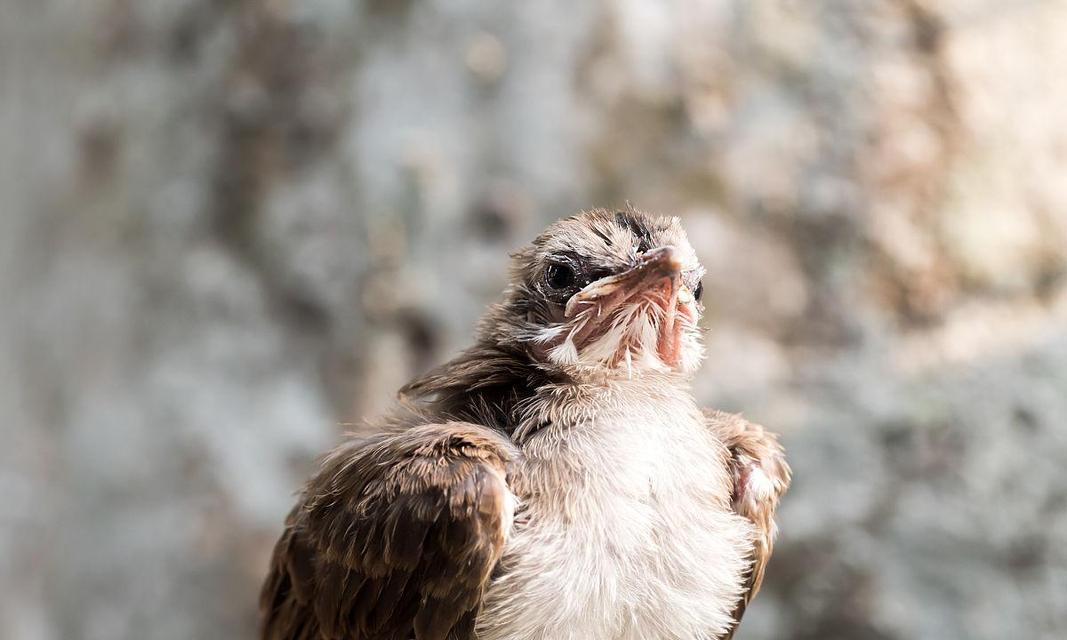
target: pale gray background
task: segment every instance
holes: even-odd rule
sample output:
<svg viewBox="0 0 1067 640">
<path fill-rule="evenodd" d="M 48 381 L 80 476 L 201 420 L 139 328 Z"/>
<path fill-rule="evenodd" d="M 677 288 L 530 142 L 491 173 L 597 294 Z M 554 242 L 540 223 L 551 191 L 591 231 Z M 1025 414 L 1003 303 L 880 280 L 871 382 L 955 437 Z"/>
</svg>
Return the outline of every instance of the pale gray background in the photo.
<svg viewBox="0 0 1067 640">
<path fill-rule="evenodd" d="M 16 640 L 215 639 L 253 637 L 256 591 L 272 544 L 301 479 L 349 423 L 385 408 L 399 384 L 468 343 L 474 321 L 503 285 L 506 256 L 553 219 L 587 206 L 624 204 L 681 215 L 705 264 L 709 359 L 694 386 L 702 401 L 744 413 L 783 433 L 797 477 L 783 508 L 780 550 L 739 637 L 749 640 L 1060 639 L 1067 630 L 1067 2 L 991 0 L 626 0 L 617 2 L 452 0 L 0 0 L 0 637 Z"/>
</svg>

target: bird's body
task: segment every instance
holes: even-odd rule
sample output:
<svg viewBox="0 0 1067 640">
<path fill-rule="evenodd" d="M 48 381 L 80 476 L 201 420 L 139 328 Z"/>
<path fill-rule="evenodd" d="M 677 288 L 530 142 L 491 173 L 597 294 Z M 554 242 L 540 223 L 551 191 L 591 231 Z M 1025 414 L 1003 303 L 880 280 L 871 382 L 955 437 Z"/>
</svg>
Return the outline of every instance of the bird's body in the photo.
<svg viewBox="0 0 1067 640">
<path fill-rule="evenodd" d="M 715 640 L 729 637 L 748 600 L 758 589 L 774 538 L 773 512 L 790 476 L 774 436 L 736 416 L 699 410 L 687 384 L 701 357 L 698 330 L 700 268 L 676 220 L 629 212 L 597 212 L 559 222 L 517 257 L 512 287 L 483 320 L 475 347 L 402 389 L 405 405 L 379 425 L 377 434 L 347 441 L 328 456 L 287 521 L 262 595 L 265 640 Z"/>
</svg>

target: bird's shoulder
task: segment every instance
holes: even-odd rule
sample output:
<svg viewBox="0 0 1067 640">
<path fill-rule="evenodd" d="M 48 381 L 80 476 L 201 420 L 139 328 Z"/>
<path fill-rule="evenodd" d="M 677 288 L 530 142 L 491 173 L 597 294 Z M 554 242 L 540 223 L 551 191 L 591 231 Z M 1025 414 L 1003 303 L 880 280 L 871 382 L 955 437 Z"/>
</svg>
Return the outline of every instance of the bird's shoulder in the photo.
<svg viewBox="0 0 1067 640">
<path fill-rule="evenodd" d="M 515 505 L 506 480 L 514 452 L 506 438 L 491 430 L 467 422 L 422 425 L 349 440 L 327 455 L 287 520 L 285 531 L 276 545 L 269 574 L 261 595 L 264 640 L 358 637 L 369 640 L 413 636 L 423 640 L 461 640 L 472 636 L 474 620 L 491 571 L 500 557 Z"/>
<path fill-rule="evenodd" d="M 751 567 L 746 578 L 746 588 L 735 610 L 734 619 L 739 621 L 751 600 L 760 589 L 777 535 L 775 516 L 780 499 L 791 483 L 792 472 L 786 460 L 785 453 L 777 435 L 761 425 L 734 414 L 706 408 L 703 413 L 707 425 L 719 439 L 728 452 L 727 461 L 733 484 L 732 503 L 734 511 L 752 522 L 754 533 Z M 727 639 L 733 635 L 732 629 Z"/>
</svg>

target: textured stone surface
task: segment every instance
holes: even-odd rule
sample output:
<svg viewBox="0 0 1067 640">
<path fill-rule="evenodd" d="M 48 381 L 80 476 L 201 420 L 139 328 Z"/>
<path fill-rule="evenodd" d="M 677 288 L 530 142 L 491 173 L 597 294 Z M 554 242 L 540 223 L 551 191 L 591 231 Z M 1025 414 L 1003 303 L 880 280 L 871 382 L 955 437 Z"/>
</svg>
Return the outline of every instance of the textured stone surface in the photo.
<svg viewBox="0 0 1067 640">
<path fill-rule="evenodd" d="M 707 266 L 709 361 L 694 385 L 702 401 L 743 412 L 783 432 L 797 474 L 783 510 L 780 550 L 739 637 L 761 639 L 1062 638 L 1067 628 L 1067 263 L 1066 10 L 1061 2 L 724 0 L 500 3 L 487 1 L 55 0 L 8 3 L 0 12 L 0 291 L 0 637 L 36 639 L 248 638 L 255 624 L 255 590 L 299 479 L 346 426 L 385 408 L 399 384 L 464 345 L 481 310 L 502 286 L 507 254 L 555 218 L 586 206 L 623 204 L 682 215 Z"/>
</svg>

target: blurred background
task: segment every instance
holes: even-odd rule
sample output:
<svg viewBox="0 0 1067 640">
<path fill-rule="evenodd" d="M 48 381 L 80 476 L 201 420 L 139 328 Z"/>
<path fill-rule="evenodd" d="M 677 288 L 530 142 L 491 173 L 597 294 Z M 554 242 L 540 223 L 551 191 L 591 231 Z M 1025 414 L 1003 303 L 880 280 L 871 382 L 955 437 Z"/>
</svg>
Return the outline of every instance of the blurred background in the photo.
<svg viewBox="0 0 1067 640">
<path fill-rule="evenodd" d="M 385 410 L 402 382 L 467 345 L 480 312 L 503 288 L 507 256 L 556 218 L 593 206 L 633 206 L 682 216 L 706 267 L 708 361 L 694 384 L 700 400 L 763 422 L 783 434 L 797 478 L 781 512 L 780 550 L 738 636 L 745 640 L 1060 639 L 1067 635 L 1067 4 L 1053 0 L 658 0 L 499 2 L 487 0 L 1 0 L 0 25 L 0 637 L 17 640 L 253 638 L 257 590 L 274 540 L 301 480 L 350 423 Z"/>
</svg>

